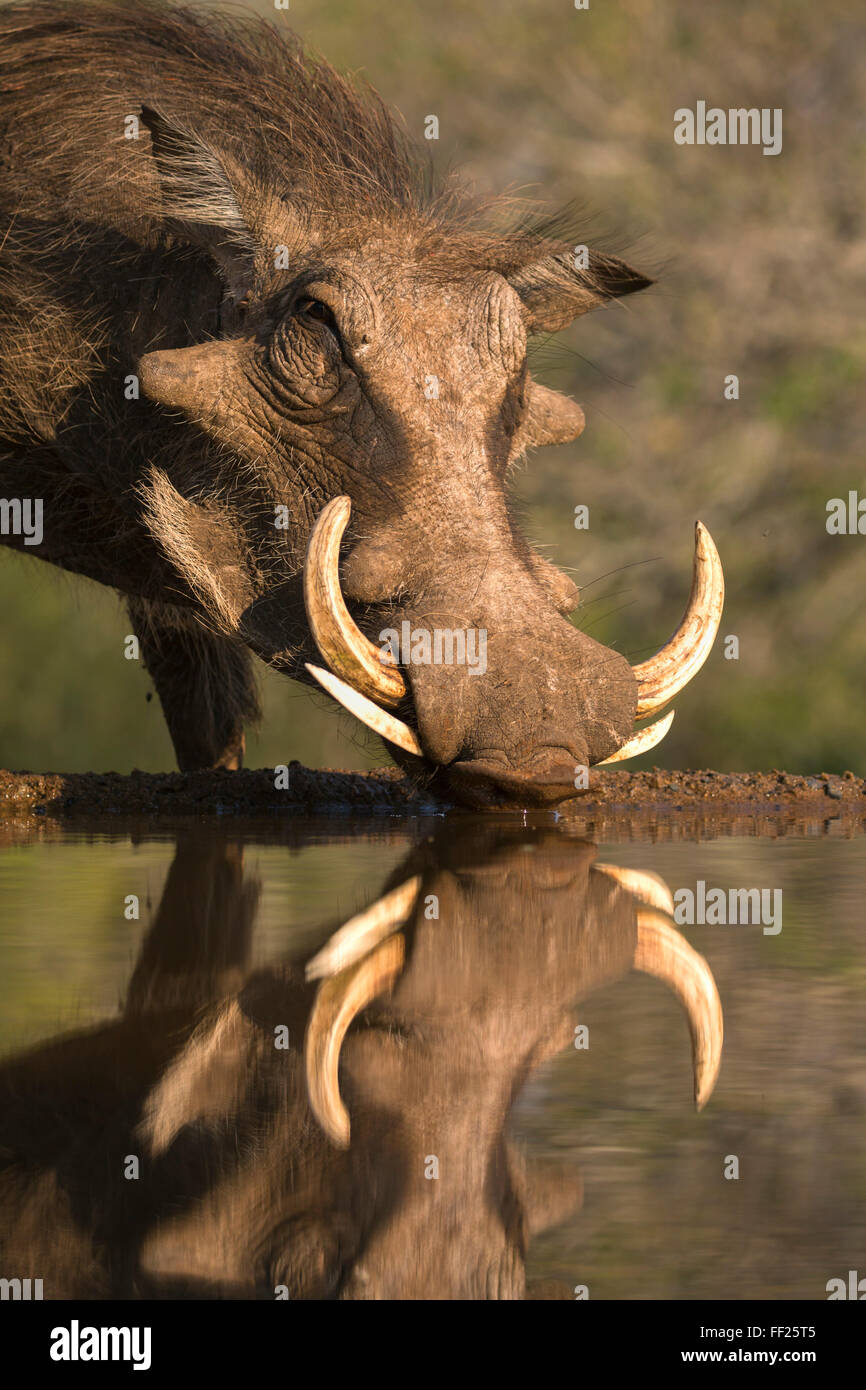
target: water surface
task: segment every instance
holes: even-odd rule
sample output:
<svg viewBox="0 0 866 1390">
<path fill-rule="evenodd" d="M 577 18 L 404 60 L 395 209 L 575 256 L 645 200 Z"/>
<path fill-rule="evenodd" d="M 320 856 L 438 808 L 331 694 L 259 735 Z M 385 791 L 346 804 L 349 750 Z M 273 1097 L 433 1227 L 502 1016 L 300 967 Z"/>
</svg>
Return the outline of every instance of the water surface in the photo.
<svg viewBox="0 0 866 1390">
<path fill-rule="evenodd" d="M 115 824 L 10 836 L 0 853 L 0 1275 L 43 1278 L 47 1295 L 273 1297 L 277 1287 L 296 1297 L 568 1297 L 585 1288 L 591 1298 L 826 1298 L 827 1280 L 866 1266 L 866 1032 L 864 1025 L 866 859 L 862 839 L 827 836 L 587 843 L 554 825 L 465 819 L 316 825 L 186 823 L 171 835 L 133 835 Z M 339 1100 L 351 1125 L 348 1149 L 326 1133 L 329 1117 L 310 1110 L 305 1035 L 327 981 L 305 981 L 303 968 L 342 922 L 415 875 L 421 892 L 407 922 L 377 948 L 400 957 L 349 1029 L 340 1055 Z M 706 959 L 725 1016 L 721 1068 L 703 1110 L 694 1108 L 691 1039 L 676 983 L 637 969 L 644 890 L 652 893 L 666 933 Z M 674 923 L 661 900 L 696 887 L 767 890 L 775 921 Z M 599 863 L 653 874 L 644 884 L 599 873 Z M 350 967 L 361 982 L 375 971 L 365 950 Z M 139 1158 L 140 1176 L 123 1176 L 128 1155 Z"/>
</svg>

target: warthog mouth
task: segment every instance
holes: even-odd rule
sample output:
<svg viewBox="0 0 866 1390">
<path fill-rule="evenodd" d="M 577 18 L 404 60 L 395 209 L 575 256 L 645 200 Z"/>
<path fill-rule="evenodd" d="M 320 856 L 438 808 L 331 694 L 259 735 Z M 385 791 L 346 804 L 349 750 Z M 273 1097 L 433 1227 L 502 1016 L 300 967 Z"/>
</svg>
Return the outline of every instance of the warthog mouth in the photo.
<svg viewBox="0 0 866 1390">
<path fill-rule="evenodd" d="M 350 1026 L 376 999 L 393 991 L 405 964 L 405 945 L 402 929 L 413 913 L 423 880 L 415 875 L 343 925 L 306 966 L 306 979 L 320 981 L 307 1028 L 304 1051 L 307 1088 L 311 1109 L 322 1129 L 337 1147 L 349 1147 L 352 1124 L 339 1090 L 340 1051 Z M 656 977 L 670 988 L 685 1011 L 691 1037 L 694 1095 L 696 1109 L 702 1109 L 712 1095 L 720 1069 L 724 1032 L 722 1007 L 715 981 L 707 961 L 686 940 L 671 921 L 674 905 L 668 885 L 654 874 L 609 864 L 595 864 L 593 871 L 609 874 L 635 901 L 637 930 L 632 969 Z"/>
<path fill-rule="evenodd" d="M 430 764 L 414 729 L 391 712 L 409 699 L 409 685 L 389 650 L 378 647 L 362 633 L 349 612 L 341 590 L 339 571 L 340 544 L 351 514 L 351 499 L 339 495 L 324 507 L 311 533 L 304 570 L 304 596 L 310 630 L 329 670 L 307 663 L 305 668 L 341 705 L 392 745 Z M 637 719 L 660 712 L 699 671 L 712 648 L 720 622 L 724 599 L 724 578 L 718 551 L 706 527 L 697 520 L 691 592 L 683 619 L 671 638 L 654 656 L 632 668 L 638 685 Z M 552 767 L 539 774 L 503 768 L 483 760 L 461 760 L 448 765 L 448 776 L 474 788 L 482 802 L 495 789 L 544 805 L 576 794 L 574 764 Z M 660 719 L 642 728 L 597 765 L 615 763 L 649 751 L 663 739 L 673 722 L 673 709 Z"/>
</svg>

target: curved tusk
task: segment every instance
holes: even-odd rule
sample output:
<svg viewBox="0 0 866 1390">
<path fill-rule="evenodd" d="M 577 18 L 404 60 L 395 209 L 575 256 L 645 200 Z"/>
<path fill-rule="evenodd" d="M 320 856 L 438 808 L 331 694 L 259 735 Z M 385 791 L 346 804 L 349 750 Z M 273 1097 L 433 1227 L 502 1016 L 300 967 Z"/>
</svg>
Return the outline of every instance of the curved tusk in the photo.
<svg viewBox="0 0 866 1390">
<path fill-rule="evenodd" d="M 707 962 L 669 921 L 654 909 L 642 908 L 637 913 L 638 940 L 633 963 L 636 969 L 663 981 L 672 988 L 686 1011 L 692 1044 L 695 1098 L 697 1108 L 701 1109 L 712 1094 L 720 1068 L 723 1040 L 723 1019 L 721 1003 L 713 975 Z"/>
<path fill-rule="evenodd" d="M 707 528 L 698 520 L 695 526 L 695 547 L 691 593 L 681 624 L 666 645 L 646 661 L 632 668 L 639 685 L 636 717 L 641 718 L 655 713 L 671 700 L 693 677 L 704 663 L 711 649 L 719 627 L 724 601 L 724 576 L 718 551 Z"/>
<path fill-rule="evenodd" d="M 593 868 L 611 877 L 642 904 L 672 916 L 674 912 L 674 902 L 672 894 L 666 882 L 658 875 L 649 871 L 642 871 L 605 863 L 596 863 Z"/>
<path fill-rule="evenodd" d="M 406 920 L 412 910 L 421 882 L 421 875 L 416 875 L 378 900 L 365 911 L 351 918 L 331 936 L 327 943 L 306 965 L 306 979 L 310 980 L 333 975 L 355 963 L 367 954 Z"/>
<path fill-rule="evenodd" d="M 350 1136 L 350 1119 L 339 1093 L 339 1064 L 341 1048 L 348 1029 L 360 1011 L 379 995 L 392 987 L 403 966 L 404 946 L 402 935 L 383 941 L 375 952 L 320 985 L 307 1027 L 304 1051 L 308 1097 L 313 1114 L 329 1138 L 339 1147 L 348 1147 Z"/>
<path fill-rule="evenodd" d="M 671 727 L 675 712 L 672 710 L 660 720 L 644 728 L 627 741 L 615 752 L 607 758 L 601 761 L 597 766 L 613 763 L 637 756 L 650 750 L 661 742 Z"/>
<path fill-rule="evenodd" d="M 404 723 L 385 711 L 333 674 L 309 663 L 305 663 L 306 669 L 329 693 L 351 713 L 382 737 L 416 756 L 423 757 L 423 750 L 414 732 Z"/>
<path fill-rule="evenodd" d="M 340 543 L 351 513 L 351 500 L 346 496 L 337 496 L 320 513 L 310 537 L 304 569 L 304 596 L 308 622 L 317 646 L 328 666 L 366 696 L 395 707 L 406 694 L 406 684 L 389 653 L 384 653 L 361 632 L 350 615 L 341 591 L 339 572 Z"/>
</svg>

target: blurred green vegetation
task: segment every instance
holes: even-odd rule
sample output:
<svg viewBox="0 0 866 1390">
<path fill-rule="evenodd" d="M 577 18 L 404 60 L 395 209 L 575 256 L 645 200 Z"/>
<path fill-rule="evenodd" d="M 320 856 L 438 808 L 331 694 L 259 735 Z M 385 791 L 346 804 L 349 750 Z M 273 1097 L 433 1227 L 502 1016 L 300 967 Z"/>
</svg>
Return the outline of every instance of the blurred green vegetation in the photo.
<svg viewBox="0 0 866 1390">
<path fill-rule="evenodd" d="M 530 0 L 504 9 L 480 0 L 393 3 L 389 0 L 297 0 L 287 17 L 262 0 L 252 8 L 288 23 L 339 67 L 362 70 L 420 138 L 427 113 L 440 117 L 439 165 L 459 164 L 482 191 L 516 187 L 558 205 L 577 198 L 599 213 L 587 219 L 586 241 L 610 227 L 636 266 L 660 273 L 657 289 L 588 317 L 534 351 L 536 376 L 585 403 L 588 429 L 576 444 L 537 452 L 515 483 L 528 531 L 585 589 L 579 625 L 637 660 L 652 652 L 675 626 L 688 593 L 693 521 L 705 520 L 721 551 L 729 587 L 722 632 L 739 636 L 739 661 L 725 660 L 720 641 L 699 680 L 678 701 L 678 718 L 662 749 L 642 761 L 669 765 L 864 771 L 866 736 L 858 704 L 866 663 L 866 626 L 860 617 L 866 580 L 866 536 L 830 537 L 825 528 L 827 499 L 866 489 L 861 441 L 866 423 L 866 335 L 861 308 L 866 287 L 862 113 L 866 96 L 866 18 L 846 0 L 766 0 L 759 6 L 724 0 L 711 7 L 633 0 L 577 11 L 565 0 Z M 145 674 L 121 657 L 126 621 L 114 597 L 15 557 L 0 556 L 0 765 L 60 770 L 174 766 L 170 745 Z M 249 764 L 270 764 L 296 756 L 313 765 L 364 766 L 385 756 L 321 698 L 270 676 L 261 738 L 250 739 Z M 673 142 L 673 111 L 697 102 L 783 109 L 784 150 L 770 159 L 756 147 L 680 147 Z M 574 505 L 590 506 L 590 531 L 573 530 Z M 724 400 L 724 378 L 739 376 L 739 400 Z"/>
<path fill-rule="evenodd" d="M 177 764 L 154 687 L 141 662 L 124 658 L 124 639 L 131 629 L 122 600 L 112 591 L 21 555 L 0 551 L 0 766 L 18 770 L 59 771 L 112 770 L 173 770 Z M 265 713 L 259 730 L 247 730 L 247 766 L 276 766 L 297 758 L 311 766 L 361 768 L 387 764 L 390 760 L 374 736 L 339 712 L 326 695 L 314 693 L 258 664 Z"/>
</svg>

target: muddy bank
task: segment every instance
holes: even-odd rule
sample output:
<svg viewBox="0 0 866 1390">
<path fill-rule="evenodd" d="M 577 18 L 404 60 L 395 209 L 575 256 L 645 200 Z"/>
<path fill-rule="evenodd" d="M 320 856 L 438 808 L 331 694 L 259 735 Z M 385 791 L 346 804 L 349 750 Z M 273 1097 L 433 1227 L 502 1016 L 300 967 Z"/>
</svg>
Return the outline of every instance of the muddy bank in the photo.
<svg viewBox="0 0 866 1390">
<path fill-rule="evenodd" d="M 87 822 L 117 819 L 165 823 L 188 816 L 275 819 L 344 816 L 354 819 L 372 816 L 425 818 L 445 813 L 466 814 L 438 800 L 429 789 L 417 787 L 395 768 L 364 773 L 309 769 L 296 762 L 289 767 L 288 786 L 277 790 L 273 769 L 233 772 L 97 774 L 91 773 L 44 774 L 0 771 L 0 819 L 9 823 Z M 560 824 L 586 834 L 654 832 L 651 837 L 667 838 L 669 834 L 732 833 L 784 833 L 785 825 L 814 826 L 812 833 L 856 833 L 866 828 L 866 780 L 852 773 L 803 775 L 773 771 L 768 773 L 669 772 L 659 769 L 636 773 L 601 769 L 592 774 L 589 790 L 554 812 L 532 813 L 532 820 L 556 817 Z"/>
</svg>

